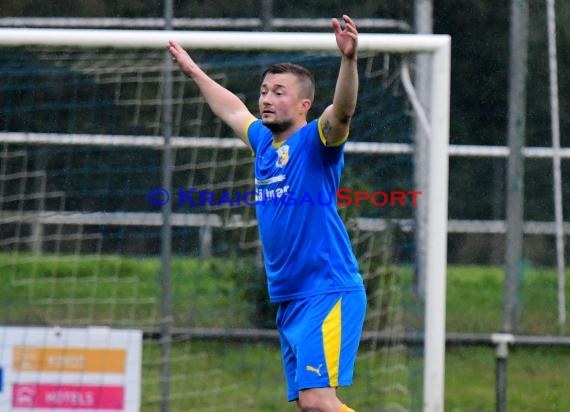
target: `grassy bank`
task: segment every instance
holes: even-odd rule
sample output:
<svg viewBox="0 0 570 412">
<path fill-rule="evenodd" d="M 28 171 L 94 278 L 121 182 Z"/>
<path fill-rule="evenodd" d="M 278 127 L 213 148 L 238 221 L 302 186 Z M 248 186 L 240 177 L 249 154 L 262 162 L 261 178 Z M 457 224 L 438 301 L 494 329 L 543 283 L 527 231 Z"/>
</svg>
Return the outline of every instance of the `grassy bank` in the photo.
<svg viewBox="0 0 570 412">
<path fill-rule="evenodd" d="M 158 325 L 160 317 L 160 262 L 156 259 L 143 259 L 116 257 L 43 257 L 0 255 L 0 324 L 67 325 L 103 324 L 118 327 L 152 327 Z M 216 412 L 244 409 L 255 411 L 291 411 L 284 401 L 284 389 L 278 348 L 272 344 L 244 345 L 226 342 L 193 342 L 175 343 L 172 349 L 172 411 L 207 410 L 215 399 Z M 264 283 L 252 271 L 250 261 L 175 259 L 172 265 L 172 302 L 175 326 L 249 327 L 268 321 L 259 317 L 259 313 L 271 310 L 264 303 Z M 511 347 L 508 362 L 507 391 L 508 409 L 514 411 L 570 411 L 570 399 L 567 395 L 567 375 L 570 368 L 570 349 L 552 348 L 525 348 Z M 449 266 L 447 283 L 447 332 L 482 333 L 500 332 L 502 323 L 503 269 L 498 267 Z M 446 355 L 446 411 L 495 411 L 495 356 L 493 348 L 449 346 Z M 518 334 L 558 335 L 556 278 L 554 270 L 528 267 L 520 280 Z M 382 358 L 359 358 L 354 387 L 340 392 L 358 411 L 377 411 L 379 398 L 386 402 L 383 386 L 387 380 L 375 372 Z M 159 396 L 159 352 L 157 342 L 148 341 L 144 347 L 143 411 L 157 411 Z M 188 404 L 189 393 L 194 403 Z"/>
</svg>

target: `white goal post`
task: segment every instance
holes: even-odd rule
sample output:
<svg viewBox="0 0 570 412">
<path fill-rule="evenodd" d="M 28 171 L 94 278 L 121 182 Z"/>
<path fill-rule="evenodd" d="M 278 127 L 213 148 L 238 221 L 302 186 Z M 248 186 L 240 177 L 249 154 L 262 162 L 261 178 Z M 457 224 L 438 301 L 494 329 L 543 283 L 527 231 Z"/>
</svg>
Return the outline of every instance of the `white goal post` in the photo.
<svg viewBox="0 0 570 412">
<path fill-rule="evenodd" d="M 428 238 L 426 246 L 426 268 L 424 358 L 423 395 L 423 410 L 427 412 L 439 412 L 444 410 L 445 315 L 447 241 L 448 165 L 450 87 L 450 66 L 451 38 L 445 35 L 381 34 L 364 33 L 359 35 L 359 52 L 427 53 L 431 55 L 431 97 L 428 115 L 431 132 L 428 143 L 429 151 L 428 155 L 429 179 L 426 198 L 428 202 L 426 230 Z M 126 47 L 165 48 L 168 40 L 174 40 L 190 49 L 304 51 L 337 51 L 334 35 L 326 33 L 296 33 L 216 31 L 103 30 L 89 29 L 0 29 L 0 46 L 70 46 L 120 48 Z"/>
</svg>

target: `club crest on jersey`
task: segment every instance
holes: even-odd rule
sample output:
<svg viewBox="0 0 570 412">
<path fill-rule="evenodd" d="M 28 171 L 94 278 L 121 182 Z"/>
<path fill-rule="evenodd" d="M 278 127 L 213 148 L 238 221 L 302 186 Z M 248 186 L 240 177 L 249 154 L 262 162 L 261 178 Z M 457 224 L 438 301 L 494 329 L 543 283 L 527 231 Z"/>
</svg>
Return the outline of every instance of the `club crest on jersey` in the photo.
<svg viewBox="0 0 570 412">
<path fill-rule="evenodd" d="M 287 145 L 281 145 L 277 150 L 277 154 L 278 158 L 276 162 L 276 167 L 282 168 L 286 165 L 289 159 L 289 146 Z"/>
</svg>

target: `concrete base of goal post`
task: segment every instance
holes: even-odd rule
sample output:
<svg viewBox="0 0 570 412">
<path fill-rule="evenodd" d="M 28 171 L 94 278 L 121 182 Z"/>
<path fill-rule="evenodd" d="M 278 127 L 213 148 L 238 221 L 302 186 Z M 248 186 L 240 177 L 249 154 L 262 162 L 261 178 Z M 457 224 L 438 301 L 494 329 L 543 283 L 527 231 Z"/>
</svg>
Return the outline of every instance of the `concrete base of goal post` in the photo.
<svg viewBox="0 0 570 412">
<path fill-rule="evenodd" d="M 508 353 L 508 345 L 514 343 L 514 335 L 503 333 L 491 334 L 491 340 L 496 346 L 496 412 L 506 412 L 506 373 Z"/>
</svg>

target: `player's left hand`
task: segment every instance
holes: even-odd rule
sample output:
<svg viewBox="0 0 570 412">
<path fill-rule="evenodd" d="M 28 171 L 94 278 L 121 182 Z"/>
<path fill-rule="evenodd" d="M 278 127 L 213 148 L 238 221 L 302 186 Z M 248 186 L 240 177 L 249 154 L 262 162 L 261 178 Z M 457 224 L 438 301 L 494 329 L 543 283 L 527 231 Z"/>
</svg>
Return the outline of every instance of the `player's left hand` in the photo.
<svg viewBox="0 0 570 412">
<path fill-rule="evenodd" d="M 331 23 L 334 30 L 337 44 L 341 53 L 348 58 L 352 58 L 356 57 L 358 38 L 358 32 L 354 23 L 348 15 L 342 15 L 345 25 L 342 29 L 339 19 L 332 19 Z"/>
</svg>

